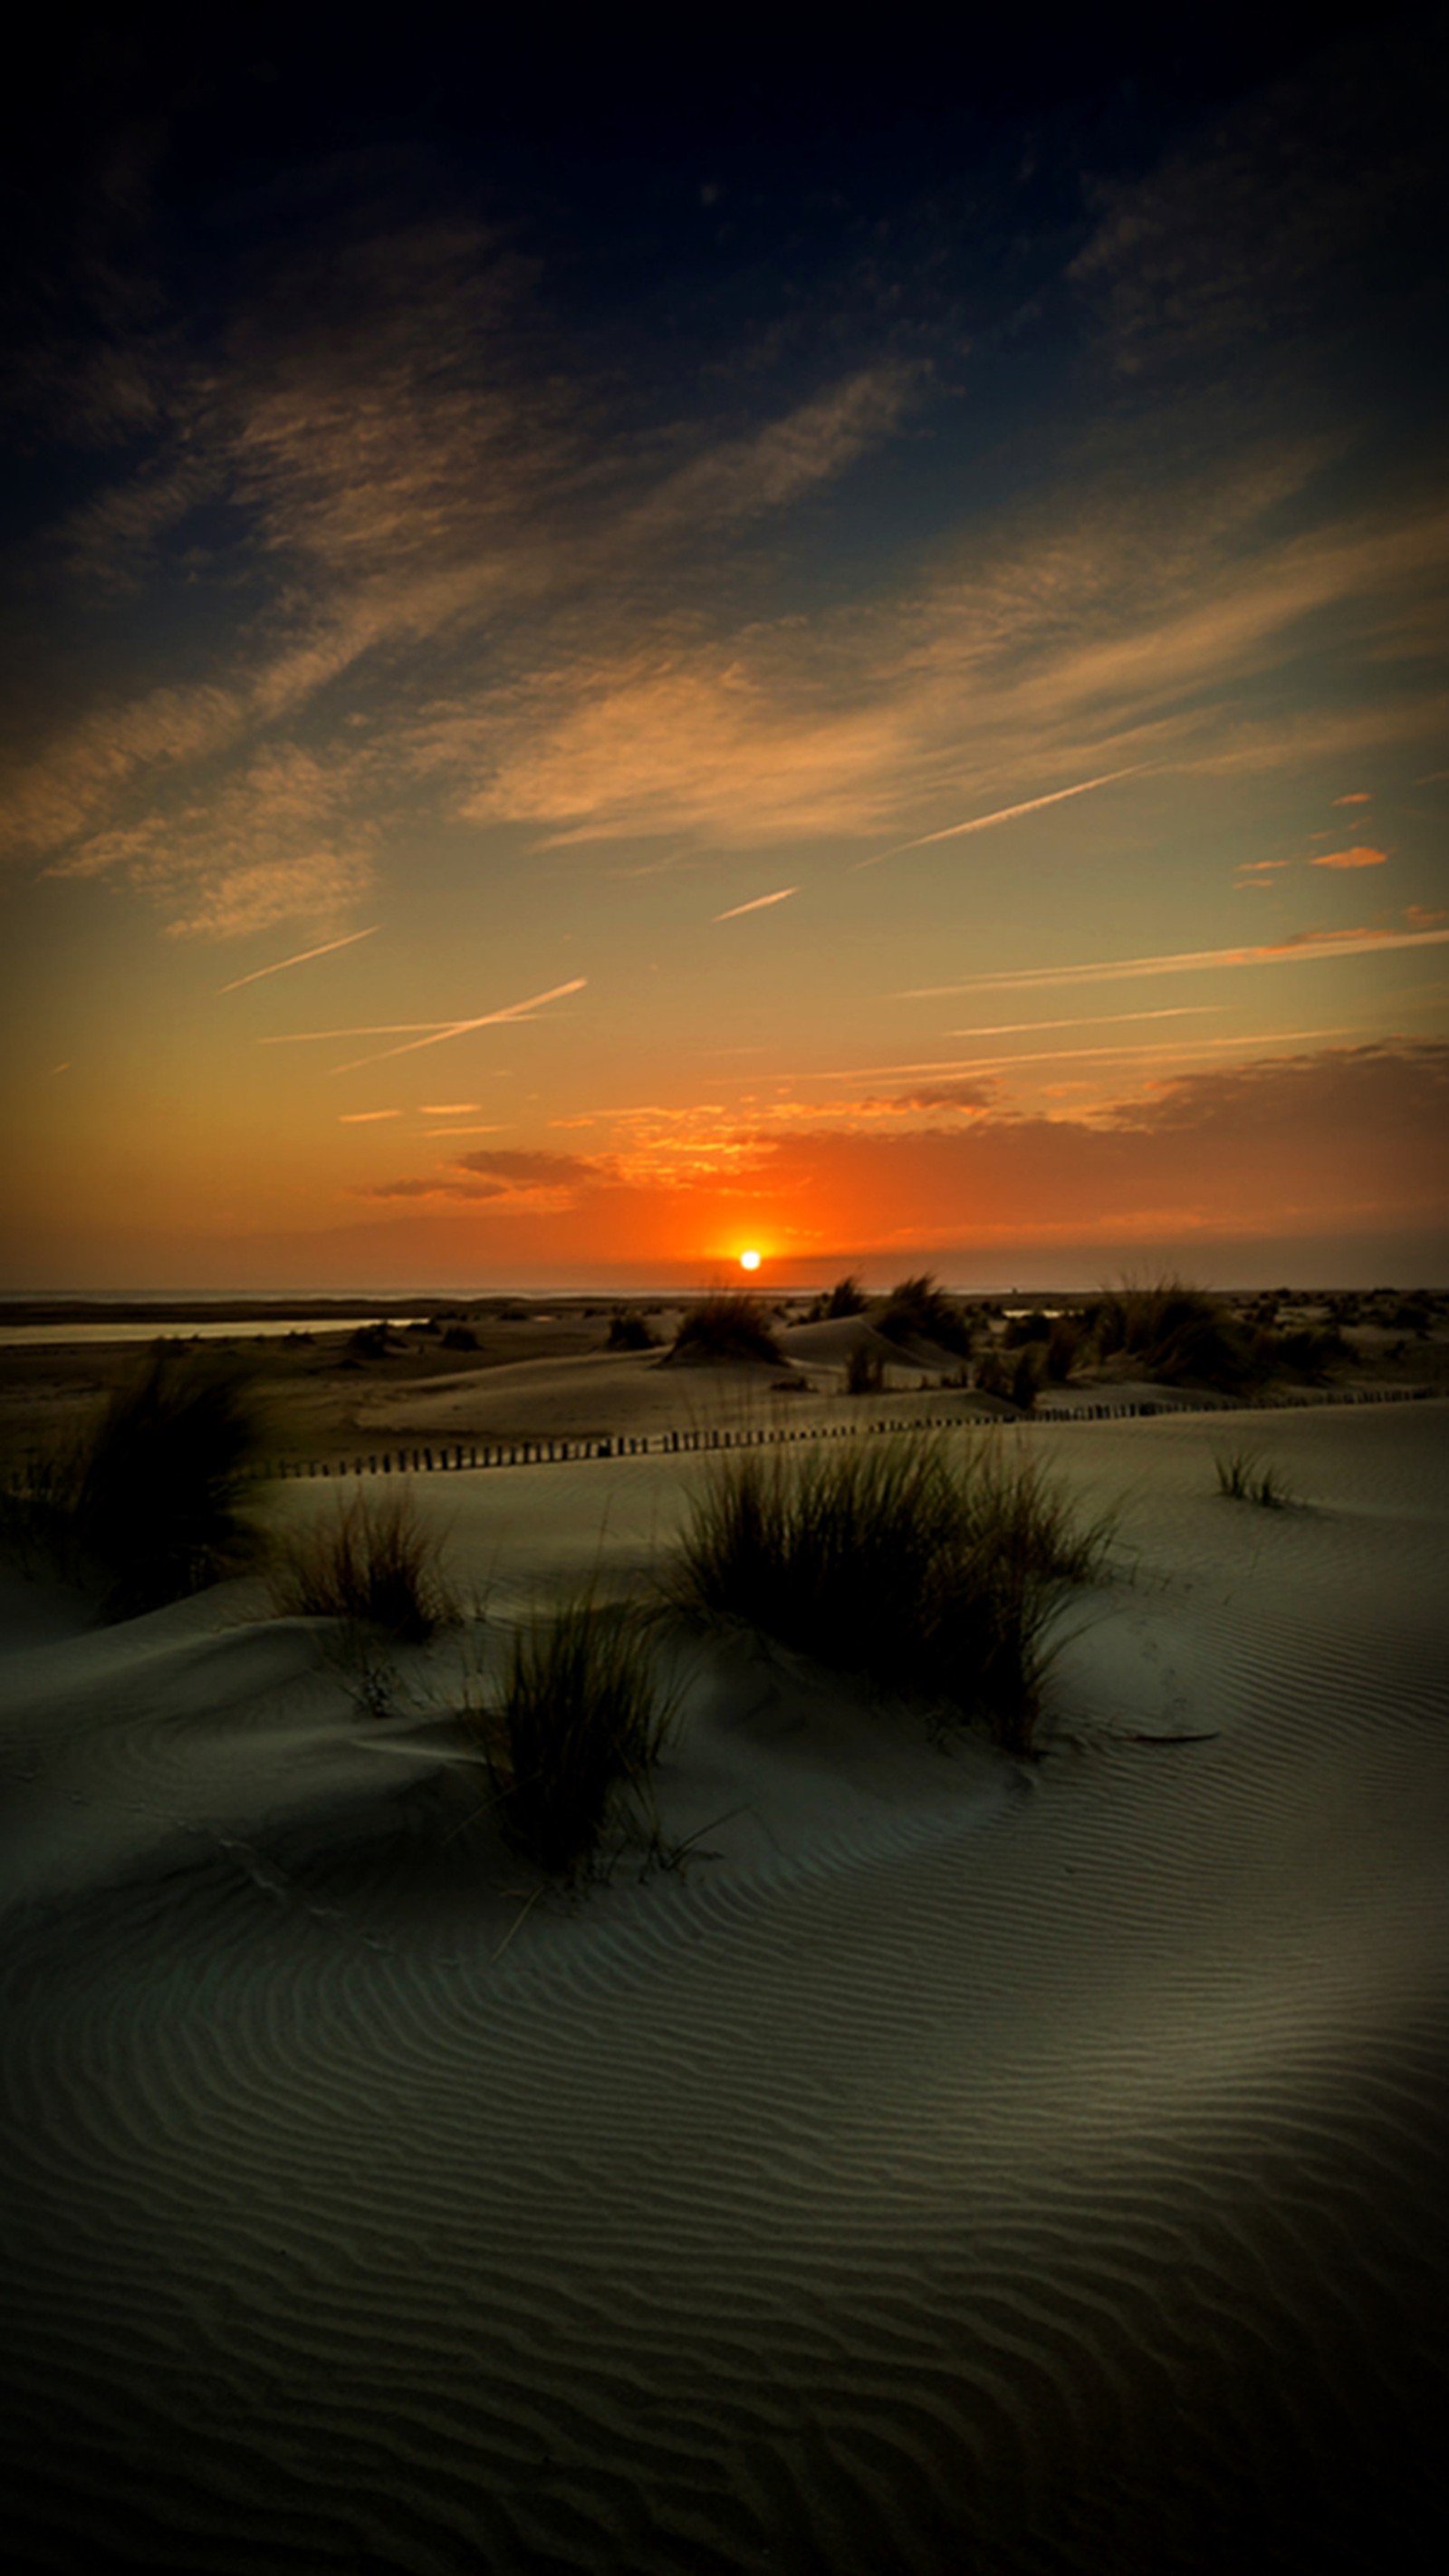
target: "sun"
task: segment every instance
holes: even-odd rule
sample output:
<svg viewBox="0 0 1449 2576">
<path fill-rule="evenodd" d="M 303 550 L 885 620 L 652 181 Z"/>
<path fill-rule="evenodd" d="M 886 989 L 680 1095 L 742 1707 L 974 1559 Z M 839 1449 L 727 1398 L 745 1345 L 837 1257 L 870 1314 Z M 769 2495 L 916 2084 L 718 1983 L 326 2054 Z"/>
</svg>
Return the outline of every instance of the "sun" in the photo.
<svg viewBox="0 0 1449 2576">
<path fill-rule="evenodd" d="M 761 1255 L 757 1249 L 747 1249 L 739 1255 L 740 1267 L 747 1272 L 753 1273 L 760 1267 Z"/>
</svg>

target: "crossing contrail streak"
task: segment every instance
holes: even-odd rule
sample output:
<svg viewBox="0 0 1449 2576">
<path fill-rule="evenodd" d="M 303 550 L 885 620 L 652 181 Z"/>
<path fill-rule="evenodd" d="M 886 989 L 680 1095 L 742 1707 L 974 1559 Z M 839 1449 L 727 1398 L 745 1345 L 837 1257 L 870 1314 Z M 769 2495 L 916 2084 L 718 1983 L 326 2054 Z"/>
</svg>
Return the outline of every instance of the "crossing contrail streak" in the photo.
<svg viewBox="0 0 1449 2576">
<path fill-rule="evenodd" d="M 288 968 L 331 953 L 374 935 L 381 925 L 373 925 L 366 929 L 299 953 L 252 972 L 217 989 L 218 994 L 226 994 Z"/>
</svg>

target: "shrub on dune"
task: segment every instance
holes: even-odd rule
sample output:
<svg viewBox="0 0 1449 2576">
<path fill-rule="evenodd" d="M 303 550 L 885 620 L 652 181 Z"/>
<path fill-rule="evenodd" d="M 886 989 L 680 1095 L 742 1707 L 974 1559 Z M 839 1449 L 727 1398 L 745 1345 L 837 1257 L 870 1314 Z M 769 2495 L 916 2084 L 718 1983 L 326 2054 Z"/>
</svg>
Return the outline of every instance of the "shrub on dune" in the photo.
<svg viewBox="0 0 1449 2576">
<path fill-rule="evenodd" d="M 1006 1750 L 1029 1753 L 1039 1708 L 1049 1626 L 1066 1586 L 1090 1580 L 1104 1558 L 1107 1526 L 1079 1527 L 1066 1501 L 1034 1461 L 1008 1461 L 985 1443 L 961 1457 L 930 1436 L 810 1454 L 754 1453 L 732 1460 L 697 1499 L 674 1589 L 675 1604 L 691 1612 L 743 1621 L 789 1646 L 899 1696 L 920 1696 L 960 1718 L 979 1718 Z"/>
<path fill-rule="evenodd" d="M 646 1319 L 635 1309 L 617 1308 L 610 1318 L 605 1346 L 611 1351 L 637 1352 L 654 1349 L 657 1345 L 656 1337 Z"/>
<path fill-rule="evenodd" d="M 866 1293 L 858 1276 L 850 1273 L 834 1284 L 832 1288 L 814 1301 L 805 1319 L 810 1322 L 849 1319 L 865 1312 L 868 1304 Z"/>
<path fill-rule="evenodd" d="M 381 1627 L 402 1643 L 422 1643 L 455 1615 L 455 1607 L 440 1570 L 440 1539 L 423 1525 L 407 1487 L 387 1487 L 378 1492 L 359 1485 L 350 1492 L 336 1495 L 331 1513 L 291 1533 L 269 1569 L 270 1602 L 277 1615 L 324 1617 Z"/>
<path fill-rule="evenodd" d="M 669 1358 L 730 1361 L 763 1360 L 777 1363 L 782 1357 L 779 1346 L 759 1305 L 745 1293 L 724 1291 L 705 1298 L 686 1311 Z"/>
<path fill-rule="evenodd" d="M 492 1706 L 464 1721 L 471 1742 L 483 1753 L 507 1839 L 545 1870 L 571 1880 L 588 1870 L 613 1811 L 628 1795 L 643 1801 L 670 1714 L 656 1684 L 649 1624 L 627 1607 L 600 1605 L 588 1591 L 516 1632 L 500 1696 Z"/>
<path fill-rule="evenodd" d="M 852 1396 L 880 1394 L 884 1384 L 884 1356 L 861 1343 L 849 1353 L 845 1376 L 845 1391 Z"/>
<path fill-rule="evenodd" d="M 1240 1450 L 1230 1455 L 1221 1455 L 1214 1459 L 1219 1491 L 1225 1498 L 1248 1501 L 1268 1509 L 1286 1508 L 1293 1498 L 1275 1468 L 1263 1465 L 1255 1452 Z"/>
<path fill-rule="evenodd" d="M 23 1486 L 12 1492 L 6 1517 L 12 1539 L 20 1532 L 65 1575 L 100 1584 L 104 1617 L 121 1618 L 140 1614 L 241 1569 L 255 1551 L 256 1533 L 241 1507 L 245 1480 L 258 1458 L 262 1428 L 254 1383 L 234 1361 L 157 1343 L 134 1376 L 113 1391 L 75 1447 L 36 1463 Z"/>
<path fill-rule="evenodd" d="M 971 1327 L 959 1304 L 940 1290 L 931 1274 L 923 1274 L 898 1281 L 876 1323 L 878 1331 L 890 1341 L 929 1341 L 959 1356 L 969 1357 L 972 1345 Z"/>
<path fill-rule="evenodd" d="M 1173 1276 L 1152 1283 L 1104 1291 L 1084 1309 L 1083 1322 L 1101 1359 L 1123 1355 L 1138 1362 L 1144 1374 L 1166 1384 L 1196 1384 L 1231 1392 L 1255 1383 L 1266 1373 L 1263 1354 L 1222 1298 Z"/>
</svg>

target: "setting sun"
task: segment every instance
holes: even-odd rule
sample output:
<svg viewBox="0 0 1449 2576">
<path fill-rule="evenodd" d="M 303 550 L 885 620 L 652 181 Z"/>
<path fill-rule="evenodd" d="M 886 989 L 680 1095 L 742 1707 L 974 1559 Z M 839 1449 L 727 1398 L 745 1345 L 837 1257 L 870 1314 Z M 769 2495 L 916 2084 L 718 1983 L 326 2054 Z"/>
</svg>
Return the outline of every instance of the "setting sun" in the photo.
<svg viewBox="0 0 1449 2576">
<path fill-rule="evenodd" d="M 760 1267 L 761 1255 L 758 1250 L 750 1249 L 740 1253 L 740 1267 L 747 1272 L 754 1272 Z"/>
</svg>

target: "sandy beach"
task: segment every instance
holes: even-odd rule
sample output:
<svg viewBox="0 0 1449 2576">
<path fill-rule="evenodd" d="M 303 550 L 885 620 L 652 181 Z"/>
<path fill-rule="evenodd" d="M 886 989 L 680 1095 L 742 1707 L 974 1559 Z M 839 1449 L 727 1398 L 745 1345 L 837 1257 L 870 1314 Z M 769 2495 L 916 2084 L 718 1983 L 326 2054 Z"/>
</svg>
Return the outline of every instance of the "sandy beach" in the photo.
<svg viewBox="0 0 1449 2576">
<path fill-rule="evenodd" d="M 1444 1401 L 1363 1410 L 1306 1405 L 1250 1426 L 1299 1502 L 1267 1513 L 1217 1492 L 1223 1424 L 1195 1415 L 1031 1432 L 1086 1509 L 1121 1506 L 1115 1575 L 1070 1614 L 1035 1763 L 954 1741 L 742 1635 L 665 1646 L 681 1701 L 657 1789 L 673 1866 L 549 1894 L 470 1825 L 478 1779 L 455 1760 L 470 1643 L 573 1576 L 642 1586 L 666 1555 L 705 1460 L 651 1456 L 417 1480 L 485 1625 L 391 1656 L 386 1709 L 370 1714 L 312 1621 L 270 1619 L 242 1581 L 110 1629 L 82 1630 L 65 1595 L 10 1578 L 4 1690 L 8 2523 L 26 2569 L 395 2570 L 1079 2570 L 1428 2566 L 1442 2537 L 1446 2219 L 1449 1744 L 1441 1578 L 1449 1494 Z M 331 1508 L 328 1486 L 287 1482 L 268 1497 L 282 1522 Z"/>
</svg>

